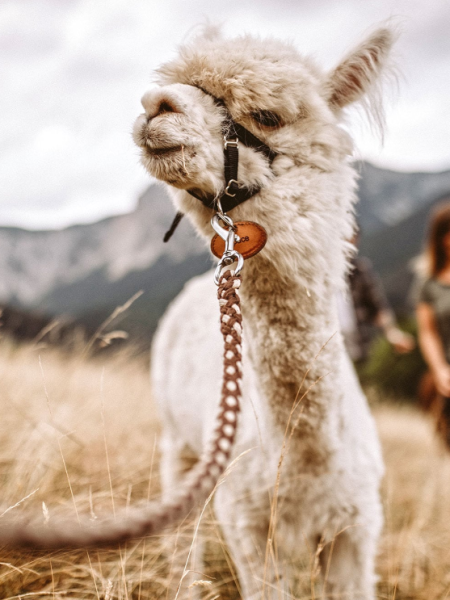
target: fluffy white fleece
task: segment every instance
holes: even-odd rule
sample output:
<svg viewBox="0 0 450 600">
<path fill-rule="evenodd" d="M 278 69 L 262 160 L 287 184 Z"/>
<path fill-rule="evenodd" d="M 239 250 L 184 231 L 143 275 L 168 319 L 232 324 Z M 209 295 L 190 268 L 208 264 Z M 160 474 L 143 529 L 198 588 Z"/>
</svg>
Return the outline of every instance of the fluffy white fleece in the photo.
<svg viewBox="0 0 450 600">
<path fill-rule="evenodd" d="M 192 187 L 215 194 L 223 187 L 222 111 L 205 91 L 224 100 L 232 116 L 279 153 L 271 169 L 263 155 L 240 145 L 239 180 L 247 185 L 261 185 L 261 192 L 229 213 L 234 220 L 253 220 L 266 227 L 269 242 L 261 253 L 245 262 L 241 292 L 244 322 L 243 405 L 234 457 L 251 448 L 215 494 L 215 510 L 238 570 L 243 599 L 278 598 L 289 592 L 293 574 L 288 567 L 292 556 L 308 549 L 313 553 L 320 544 L 324 597 L 373 600 L 375 583 L 374 561 L 382 520 L 378 486 L 384 469 L 373 420 L 343 345 L 336 315 L 335 290 L 343 284 L 353 227 L 356 175 L 347 157 L 352 153 L 351 139 L 339 125 L 342 108 L 353 102 L 376 97 L 377 86 L 394 37 L 388 28 L 380 28 L 347 55 L 331 73 L 325 73 L 286 43 L 247 36 L 229 40 L 209 31 L 181 48 L 177 57 L 159 69 L 158 86 L 146 92 L 142 100 L 145 111 L 136 121 L 133 138 L 142 149 L 142 161 L 151 174 L 171 185 L 175 205 L 188 215 L 200 236 L 209 243 L 211 211 L 184 191 Z M 153 348 L 152 381 L 163 424 L 162 449 L 162 477 L 166 495 L 177 486 L 186 456 L 198 457 L 211 429 L 219 395 L 222 351 L 218 323 L 218 307 L 211 273 L 191 281 L 163 317 Z M 278 114 L 282 126 L 274 128 L 259 126 L 253 114 L 266 109 Z M 281 452 L 285 452 L 279 486 L 275 487 Z M 303 398 L 293 414 L 292 409 L 297 397 Z"/>
</svg>

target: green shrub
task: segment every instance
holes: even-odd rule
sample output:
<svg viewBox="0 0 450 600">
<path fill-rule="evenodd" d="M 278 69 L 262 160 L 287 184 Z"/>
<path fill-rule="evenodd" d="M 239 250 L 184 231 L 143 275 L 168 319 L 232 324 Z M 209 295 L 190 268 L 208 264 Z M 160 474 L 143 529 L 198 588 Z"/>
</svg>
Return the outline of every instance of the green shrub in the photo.
<svg viewBox="0 0 450 600">
<path fill-rule="evenodd" d="M 362 384 L 376 387 L 382 392 L 404 398 L 415 399 L 420 379 L 426 370 L 426 366 L 418 346 L 411 352 L 407 354 L 400 354 L 395 351 L 383 336 L 378 336 L 373 343 L 368 361 L 362 365 L 358 366 L 357 370 Z M 415 322 L 412 318 L 401 323 L 401 329 L 414 335 L 417 345 L 417 330 Z"/>
</svg>

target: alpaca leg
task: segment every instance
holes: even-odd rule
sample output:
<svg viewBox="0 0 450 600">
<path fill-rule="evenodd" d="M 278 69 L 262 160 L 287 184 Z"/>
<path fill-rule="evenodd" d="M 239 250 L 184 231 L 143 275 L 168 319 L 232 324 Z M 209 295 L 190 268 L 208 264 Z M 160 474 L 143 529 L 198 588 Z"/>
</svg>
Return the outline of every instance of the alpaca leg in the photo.
<svg viewBox="0 0 450 600">
<path fill-rule="evenodd" d="M 198 600 L 202 597 L 203 581 L 208 579 L 208 575 L 205 575 L 204 557 L 205 543 L 200 534 L 194 541 L 191 528 L 188 535 L 184 532 L 178 532 L 173 537 L 171 546 L 172 550 L 172 557 L 170 573 L 169 591 L 168 600 L 172 600 L 178 595 L 179 600 Z"/>
<path fill-rule="evenodd" d="M 196 580 L 203 579 L 203 562 L 204 544 L 200 535 L 193 541 L 193 529 L 182 526 L 175 533 L 165 538 L 165 549 L 170 563 L 169 590 L 169 600 L 174 598 L 180 587 L 179 599 L 196 600 L 200 598 L 200 588 L 192 585 Z M 196 455 L 185 446 L 166 433 L 161 440 L 160 445 L 161 454 L 160 473 L 163 499 L 168 500 L 181 484 L 186 473 L 191 469 L 198 459 Z"/>
<path fill-rule="evenodd" d="M 215 505 L 215 512 L 222 528 L 223 534 L 235 566 L 238 576 L 238 582 L 242 600 L 279 600 L 285 597 L 284 593 L 288 591 L 289 578 L 278 552 L 269 552 L 266 560 L 266 555 L 268 540 L 268 525 L 265 518 L 230 507 L 229 497 L 224 498 L 221 494 L 217 494 Z"/>
<path fill-rule="evenodd" d="M 340 598 L 347 600 L 374 600 L 376 579 L 375 572 L 376 543 L 378 536 L 371 536 L 367 530 L 355 526 L 338 534 L 332 542 L 326 545 L 320 556 L 321 569 L 323 582 L 323 598 L 334 600 Z"/>
</svg>

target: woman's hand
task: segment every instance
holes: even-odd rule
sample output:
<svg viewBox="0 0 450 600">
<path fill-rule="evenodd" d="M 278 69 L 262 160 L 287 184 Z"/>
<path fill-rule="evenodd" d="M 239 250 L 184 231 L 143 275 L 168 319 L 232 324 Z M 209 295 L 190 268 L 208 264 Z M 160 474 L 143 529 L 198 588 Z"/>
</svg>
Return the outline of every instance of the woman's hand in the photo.
<svg viewBox="0 0 450 600">
<path fill-rule="evenodd" d="M 415 348 L 415 341 L 413 336 L 406 332 L 405 332 L 394 326 L 389 328 L 386 332 L 386 337 L 389 343 L 392 345 L 396 352 L 402 354 L 410 352 Z"/>
<path fill-rule="evenodd" d="M 450 397 L 450 365 L 446 365 L 433 370 L 433 376 L 435 383 L 437 389 L 440 394 L 446 397 Z"/>
</svg>

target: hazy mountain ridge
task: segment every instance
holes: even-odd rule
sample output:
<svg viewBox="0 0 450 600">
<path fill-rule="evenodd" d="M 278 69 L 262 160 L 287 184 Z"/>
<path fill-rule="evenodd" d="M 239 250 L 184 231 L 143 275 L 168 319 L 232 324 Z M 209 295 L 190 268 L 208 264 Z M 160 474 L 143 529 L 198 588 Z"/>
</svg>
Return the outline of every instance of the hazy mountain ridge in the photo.
<svg viewBox="0 0 450 600">
<path fill-rule="evenodd" d="M 424 242 L 428 225 L 430 209 L 445 199 L 450 199 L 450 187 L 447 193 L 436 196 L 409 216 L 393 226 L 385 228 L 363 238 L 360 249 L 362 254 L 370 257 L 376 270 L 381 277 L 386 291 L 392 304 L 396 310 L 404 313 L 410 310 L 413 299 L 411 292 L 411 286 L 415 275 L 412 259 L 420 255 L 424 248 Z"/>
<path fill-rule="evenodd" d="M 386 228 L 395 226 L 425 206 L 429 205 L 438 197 L 450 191 L 450 170 L 439 172 L 400 172 L 379 168 L 367 162 L 362 162 L 357 165 L 360 176 L 359 185 L 359 203 L 357 211 L 363 230 L 363 234 L 368 236 Z"/>
<path fill-rule="evenodd" d="M 128 329 L 146 336 L 152 332 L 167 303 L 176 295 L 189 278 L 208 269 L 212 263 L 208 251 L 195 234 L 187 219 L 183 220 L 171 241 L 164 245 L 162 238 L 176 213 L 163 186 L 153 184 L 142 194 L 136 209 L 128 214 L 110 217 L 93 224 L 73 226 L 59 231 L 29 231 L 17 228 L 0 227 L 0 302 L 53 314 L 67 314 L 94 326 L 141 288 L 144 292 L 126 318 Z M 402 308 L 411 278 L 406 265 L 420 250 L 430 207 L 437 199 L 450 191 L 450 170 L 437 173 L 403 173 L 381 169 L 367 163 L 359 163 L 360 183 L 358 217 L 363 231 L 361 252 L 370 257 L 381 274 L 390 297 L 397 308 Z"/>
<path fill-rule="evenodd" d="M 163 244 L 162 239 L 173 218 L 175 211 L 163 187 L 154 184 L 142 195 L 135 211 L 127 214 L 111 217 L 93 224 L 72 226 L 63 230 L 49 231 L 30 231 L 17 228 L 0 227 L 0 301 L 13 303 L 26 307 L 47 307 L 42 301 L 60 287 L 72 285 L 101 270 L 106 279 L 112 282 L 120 280 L 130 272 L 144 270 L 150 267 L 164 255 L 175 263 L 182 261 L 185 257 L 200 254 L 205 251 L 187 223 L 182 223 L 177 232 L 177 243 Z"/>
</svg>

